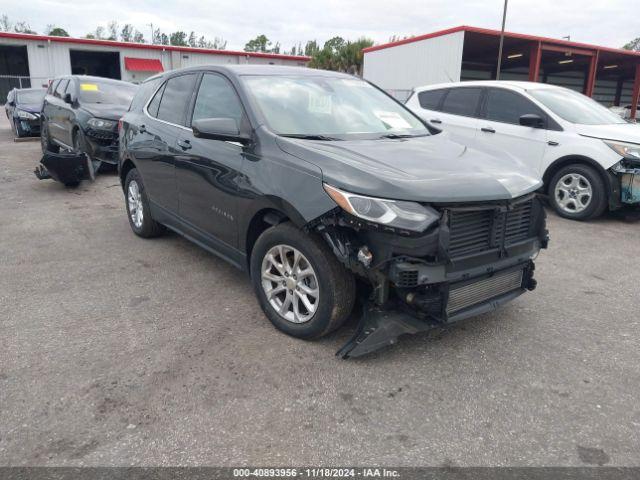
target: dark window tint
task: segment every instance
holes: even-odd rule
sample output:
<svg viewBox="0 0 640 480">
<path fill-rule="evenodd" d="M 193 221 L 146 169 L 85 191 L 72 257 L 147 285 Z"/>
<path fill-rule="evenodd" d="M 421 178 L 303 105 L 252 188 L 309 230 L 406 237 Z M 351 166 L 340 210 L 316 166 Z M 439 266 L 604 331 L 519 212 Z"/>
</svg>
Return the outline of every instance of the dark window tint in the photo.
<svg viewBox="0 0 640 480">
<path fill-rule="evenodd" d="M 65 90 L 65 93 L 75 94 L 75 88 L 74 81 L 72 80 L 70 80 Z"/>
<path fill-rule="evenodd" d="M 64 79 L 58 83 L 54 95 L 55 96 L 59 98 L 62 98 L 64 92 L 69 81 L 70 80 Z"/>
<path fill-rule="evenodd" d="M 148 114 L 154 117 L 157 117 L 160 103 L 166 84 L 165 82 L 158 90 L 149 104 L 147 108 Z"/>
<path fill-rule="evenodd" d="M 449 90 L 448 94 L 446 96 L 441 110 L 447 113 L 466 116 L 475 116 L 481 93 L 481 88 L 454 88 Z"/>
<path fill-rule="evenodd" d="M 527 114 L 536 114 L 545 117 L 544 113 L 535 105 L 520 94 L 506 90 L 493 88 L 488 90 L 485 108 L 485 117 L 490 120 L 507 123 L 518 124 L 520 116 Z"/>
<path fill-rule="evenodd" d="M 418 98 L 420 106 L 425 109 L 433 110 L 437 110 L 440 104 L 441 100 L 446 92 L 445 88 L 440 90 L 425 91 L 418 93 Z"/>
<path fill-rule="evenodd" d="M 243 109 L 240 101 L 235 91 L 232 86 L 226 79 L 221 76 L 212 74 L 204 74 L 198 93 L 194 109 L 193 120 L 208 118 L 233 118 L 240 124 L 243 114 Z"/>
<path fill-rule="evenodd" d="M 150 96 L 153 95 L 156 90 L 156 88 L 160 85 L 161 79 L 159 78 L 145 82 L 139 86 L 130 106 L 129 111 L 140 111 L 149 99 Z M 155 110 L 157 115 L 157 105 Z"/>
<path fill-rule="evenodd" d="M 168 80 L 164 89 L 158 112 L 157 118 L 178 125 L 184 125 L 185 110 L 191 99 L 194 87 L 196 77 L 195 73 L 172 78 Z"/>
</svg>

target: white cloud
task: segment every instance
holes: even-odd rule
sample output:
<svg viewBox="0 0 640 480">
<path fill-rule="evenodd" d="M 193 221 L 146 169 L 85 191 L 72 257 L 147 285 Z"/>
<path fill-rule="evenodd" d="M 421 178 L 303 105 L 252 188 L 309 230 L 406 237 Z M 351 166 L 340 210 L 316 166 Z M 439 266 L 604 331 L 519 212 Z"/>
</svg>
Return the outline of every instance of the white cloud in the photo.
<svg viewBox="0 0 640 480">
<path fill-rule="evenodd" d="M 383 44 L 393 35 L 416 35 L 463 24 L 500 29 L 503 0 L 469 0 L 457 2 L 446 0 L 411 1 L 407 0 L 359 0 L 353 1 L 325 0 L 217 1 L 185 0 L 172 3 L 147 0 L 111 0 L 95 1 L 31 0 L 25 4 L 14 2 L 5 5 L 4 12 L 14 21 L 25 21 L 41 33 L 51 22 L 66 29 L 74 36 L 82 36 L 115 18 L 120 24 L 132 23 L 148 37 L 151 23 L 168 33 L 174 30 L 195 31 L 210 38 L 222 36 L 228 41 L 228 49 L 241 49 L 248 40 L 263 32 L 274 44 L 277 40 L 286 49 L 297 43 L 312 39 L 322 42 L 336 34 L 352 40 L 365 35 Z M 632 20 L 637 14 L 629 0 L 592 0 L 588 3 L 580 0 L 510 0 L 506 30 L 559 38 L 570 34 L 572 40 L 618 47 L 640 35 L 640 25 Z"/>
</svg>

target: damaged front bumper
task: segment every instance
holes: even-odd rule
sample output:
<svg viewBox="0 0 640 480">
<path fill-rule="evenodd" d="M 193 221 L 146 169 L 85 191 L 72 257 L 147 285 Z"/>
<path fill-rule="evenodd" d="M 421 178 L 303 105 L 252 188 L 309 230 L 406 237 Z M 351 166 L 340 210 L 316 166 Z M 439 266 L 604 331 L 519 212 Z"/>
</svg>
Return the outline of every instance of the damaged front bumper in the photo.
<svg viewBox="0 0 640 480">
<path fill-rule="evenodd" d="M 447 325 L 469 317 L 492 311 L 536 286 L 533 258 L 548 244 L 548 233 L 545 227 L 545 213 L 540 201 L 534 194 L 509 202 L 494 202 L 472 205 L 433 205 L 441 214 L 438 224 L 418 236 L 403 232 L 391 232 L 338 211 L 323 218 L 316 228 L 324 237 L 340 260 L 371 288 L 356 334 L 337 354 L 344 358 L 360 356 L 394 343 L 400 335 L 424 331 L 439 325 Z"/>
<path fill-rule="evenodd" d="M 118 135 L 117 131 L 103 130 L 89 128 L 84 131 L 87 151 L 91 158 L 112 165 L 117 165 L 118 161 Z"/>
<path fill-rule="evenodd" d="M 612 167 L 611 171 L 616 182 L 616 187 L 619 187 L 619 196 L 621 204 L 630 205 L 640 205 L 640 159 L 637 161 L 623 160 Z"/>
<path fill-rule="evenodd" d="M 51 178 L 67 186 L 73 186 L 77 185 L 83 180 L 95 180 L 95 172 L 93 164 L 88 156 L 84 153 L 62 152 L 58 153 L 46 152 L 41 159 L 39 164 L 34 171 L 35 176 L 42 180 Z"/>
</svg>

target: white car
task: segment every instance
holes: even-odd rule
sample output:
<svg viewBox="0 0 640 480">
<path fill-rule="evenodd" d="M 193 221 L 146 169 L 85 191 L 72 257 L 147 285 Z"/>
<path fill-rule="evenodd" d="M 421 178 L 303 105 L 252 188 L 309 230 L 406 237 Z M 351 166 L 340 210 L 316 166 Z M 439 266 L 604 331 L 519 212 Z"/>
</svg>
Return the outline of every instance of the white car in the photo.
<svg viewBox="0 0 640 480">
<path fill-rule="evenodd" d="M 479 81 L 433 85 L 416 89 L 406 102 L 407 106 L 427 122 L 447 133 L 457 142 L 497 155 L 509 155 L 527 164 L 539 173 L 552 205 L 562 217 L 580 220 L 593 218 L 602 214 L 607 208 L 614 210 L 627 204 L 640 206 L 640 125 L 629 123 L 588 97 L 569 89 L 540 83 L 509 81 Z"/>
</svg>

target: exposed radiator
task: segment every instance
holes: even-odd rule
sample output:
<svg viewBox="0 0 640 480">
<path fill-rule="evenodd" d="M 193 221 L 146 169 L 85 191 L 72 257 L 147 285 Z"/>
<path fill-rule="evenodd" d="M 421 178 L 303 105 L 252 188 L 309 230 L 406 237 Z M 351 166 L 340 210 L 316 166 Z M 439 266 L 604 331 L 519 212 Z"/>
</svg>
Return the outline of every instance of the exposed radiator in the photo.
<svg viewBox="0 0 640 480">
<path fill-rule="evenodd" d="M 450 315 L 475 305 L 486 302 L 491 299 L 521 288 L 523 277 L 523 269 L 511 271 L 504 273 L 498 273 L 492 276 L 464 286 L 452 286 L 449 293 L 449 298 L 446 310 L 448 315 Z"/>
</svg>

